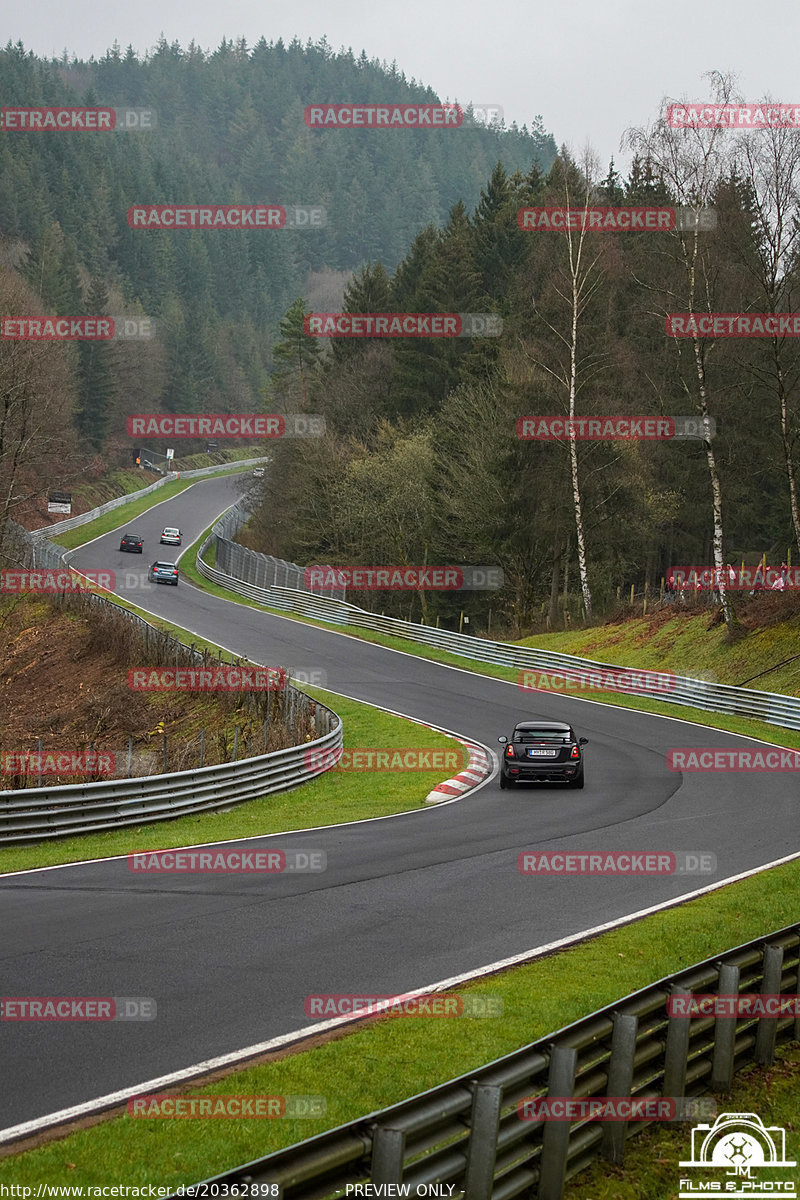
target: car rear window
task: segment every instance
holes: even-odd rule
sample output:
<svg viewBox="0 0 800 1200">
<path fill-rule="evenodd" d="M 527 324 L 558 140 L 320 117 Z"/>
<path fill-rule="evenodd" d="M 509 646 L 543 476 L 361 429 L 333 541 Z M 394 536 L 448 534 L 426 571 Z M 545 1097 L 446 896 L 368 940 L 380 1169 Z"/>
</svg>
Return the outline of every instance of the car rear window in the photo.
<svg viewBox="0 0 800 1200">
<path fill-rule="evenodd" d="M 570 735 L 568 731 L 558 730 L 517 730 L 514 734 L 513 741 L 522 743 L 553 742 L 562 743 L 570 741 Z"/>
</svg>

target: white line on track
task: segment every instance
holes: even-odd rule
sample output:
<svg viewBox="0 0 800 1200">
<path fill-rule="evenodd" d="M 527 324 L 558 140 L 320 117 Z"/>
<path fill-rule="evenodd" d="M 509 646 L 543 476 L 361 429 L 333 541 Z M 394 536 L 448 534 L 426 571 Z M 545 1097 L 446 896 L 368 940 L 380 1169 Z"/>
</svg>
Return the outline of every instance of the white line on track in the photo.
<svg viewBox="0 0 800 1200">
<path fill-rule="evenodd" d="M 307 1038 L 334 1030 L 341 1026 L 359 1024 L 368 1017 L 343 1016 L 329 1019 L 239 1050 L 202 1061 L 186 1068 L 147 1080 L 141 1083 L 0 1131 L 0 1144 L 11 1142 L 124 1104 L 129 1099 L 195 1080 L 204 1075 L 280 1049 Z M 572 946 L 589 938 L 619 928 L 650 915 L 671 908 L 767 870 L 800 858 L 799 852 L 666 901 L 493 963 L 392 997 L 385 1002 L 385 1007 L 419 996 L 442 991 L 514 967 L 523 965 L 547 954 Z"/>
</svg>

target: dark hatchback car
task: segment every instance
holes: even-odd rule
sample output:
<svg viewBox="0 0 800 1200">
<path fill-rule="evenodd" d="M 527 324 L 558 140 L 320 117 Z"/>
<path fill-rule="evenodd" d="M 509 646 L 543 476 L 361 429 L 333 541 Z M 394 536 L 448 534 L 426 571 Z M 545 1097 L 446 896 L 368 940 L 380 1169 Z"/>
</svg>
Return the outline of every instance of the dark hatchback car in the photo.
<svg viewBox="0 0 800 1200">
<path fill-rule="evenodd" d="M 122 537 L 120 543 L 120 550 L 139 553 L 143 553 L 143 539 L 138 535 L 134 533 L 125 533 Z"/>
<path fill-rule="evenodd" d="M 505 745 L 500 767 L 500 788 L 509 788 L 520 782 L 563 782 L 574 788 L 584 788 L 584 767 L 582 747 L 587 743 L 587 738 L 578 738 L 568 723 L 526 720 L 516 724 L 510 739 L 501 735 L 498 740 Z"/>
<path fill-rule="evenodd" d="M 173 584 L 177 587 L 179 572 L 176 564 L 172 562 L 161 561 L 157 561 L 150 565 L 148 572 L 148 579 L 152 582 Z"/>
</svg>

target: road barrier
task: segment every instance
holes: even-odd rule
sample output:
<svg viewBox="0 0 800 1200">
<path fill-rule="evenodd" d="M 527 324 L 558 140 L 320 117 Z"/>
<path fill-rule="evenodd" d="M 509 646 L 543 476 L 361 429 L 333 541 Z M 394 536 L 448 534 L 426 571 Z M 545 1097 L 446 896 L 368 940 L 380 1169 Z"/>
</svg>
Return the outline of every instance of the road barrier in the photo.
<svg viewBox="0 0 800 1200">
<path fill-rule="evenodd" d="M 335 713 L 299 692 L 302 707 L 316 702 L 315 721 L 319 736 L 310 742 L 239 761 L 156 776 L 0 792 L 0 845 L 49 839 L 157 821 L 232 805 L 278 792 L 308 781 L 329 768 L 331 753 L 342 746 L 342 725 Z M 321 766 L 316 766 L 308 751 L 317 751 Z"/>
<path fill-rule="evenodd" d="M 197 552 L 196 563 L 199 572 L 207 579 L 263 605 L 332 624 L 362 628 L 432 646 L 469 660 L 517 669 L 572 676 L 578 673 L 620 673 L 621 667 L 579 657 L 470 636 L 400 619 L 377 615 L 341 600 L 331 600 L 298 588 L 263 585 L 263 560 L 276 565 L 275 574 L 281 574 L 281 561 L 254 552 L 231 540 L 248 516 L 240 502 L 223 514 Z M 800 729 L 800 698 L 669 674 L 669 691 L 625 686 L 625 694 L 655 698 L 659 701 L 752 718 L 784 728 Z M 217 567 L 208 567 L 201 556 L 215 541 Z M 299 571 L 295 564 L 282 564 Z"/>
<path fill-rule="evenodd" d="M 343 730 L 340 718 L 330 708 L 290 685 L 286 688 L 292 710 L 313 716 L 317 737 L 312 741 L 234 762 L 159 775 L 0 792 L 0 844 L 41 840 L 154 821 L 235 804 L 269 794 L 306 782 L 328 769 L 334 752 L 342 748 Z M 203 665 L 203 654 L 154 628 L 146 620 L 108 599 L 89 593 L 88 603 L 112 607 L 141 629 L 147 639 L 156 637 L 179 649 L 191 661 Z M 41 567 L 64 567 L 64 550 L 43 538 L 32 539 L 17 527 L 16 532 Z"/>
<path fill-rule="evenodd" d="M 32 538 L 48 537 L 77 528 L 128 503 L 150 494 L 171 481 L 177 479 L 179 473 L 181 478 L 193 478 L 218 473 L 226 469 L 267 463 L 271 460 L 267 457 L 237 460 L 228 463 L 176 473 L 172 472 L 144 488 L 109 501 L 102 505 L 85 513 L 28 532 Z"/>
<path fill-rule="evenodd" d="M 661 1098 L 675 1102 L 690 1151 L 693 1107 L 699 1124 L 711 1106 L 699 1099 L 710 1092 L 729 1093 L 735 1073 L 754 1062 L 765 1068 L 773 1063 L 777 1040 L 800 1040 L 800 1019 L 793 1016 L 722 1017 L 669 1015 L 675 998 L 697 994 L 793 995 L 799 991 L 800 928 L 791 926 L 678 972 L 523 1048 L 414 1097 L 218 1175 L 197 1186 L 196 1195 L 216 1195 L 213 1184 L 243 1185 L 240 1194 L 255 1194 L 254 1185 L 274 1185 L 281 1200 L 321 1200 L 344 1192 L 346 1186 L 369 1183 L 380 1187 L 374 1194 L 416 1196 L 418 1186 L 449 1185 L 466 1200 L 508 1200 L 520 1194 L 540 1200 L 560 1200 L 565 1182 L 598 1158 L 622 1164 L 627 1139 L 652 1121 L 520 1119 L 518 1106 L 523 1099 L 576 1097 Z"/>
</svg>

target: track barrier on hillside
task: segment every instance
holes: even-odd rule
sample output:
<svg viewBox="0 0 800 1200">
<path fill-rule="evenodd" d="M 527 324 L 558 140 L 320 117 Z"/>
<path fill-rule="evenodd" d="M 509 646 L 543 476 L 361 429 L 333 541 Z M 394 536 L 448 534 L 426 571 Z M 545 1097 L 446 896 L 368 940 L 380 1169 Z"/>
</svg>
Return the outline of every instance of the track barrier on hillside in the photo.
<svg viewBox="0 0 800 1200">
<path fill-rule="evenodd" d="M 240 501 L 224 514 L 198 549 L 196 564 L 200 573 L 210 581 L 271 608 L 341 626 L 366 629 L 441 649 L 467 660 L 535 672 L 564 676 L 597 673 L 620 673 L 620 667 L 574 656 L 480 638 L 400 619 L 377 615 L 341 600 L 329 600 L 307 590 L 265 584 L 269 573 L 280 577 L 284 566 L 300 572 L 301 568 L 258 554 L 233 541 L 234 535 L 247 519 L 247 513 Z M 800 729 L 800 698 L 670 674 L 668 689 L 625 687 L 626 694 L 655 698 L 663 702 L 751 718 L 788 729 Z M 216 568 L 207 565 L 201 556 L 214 543 L 216 547 Z"/>
</svg>

